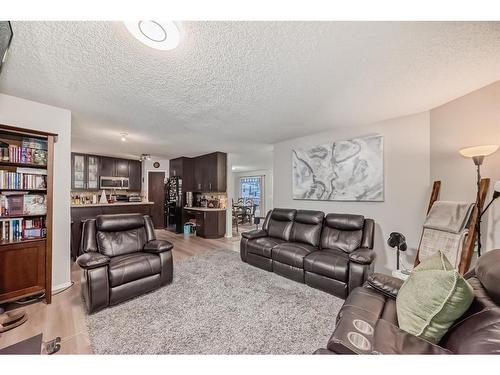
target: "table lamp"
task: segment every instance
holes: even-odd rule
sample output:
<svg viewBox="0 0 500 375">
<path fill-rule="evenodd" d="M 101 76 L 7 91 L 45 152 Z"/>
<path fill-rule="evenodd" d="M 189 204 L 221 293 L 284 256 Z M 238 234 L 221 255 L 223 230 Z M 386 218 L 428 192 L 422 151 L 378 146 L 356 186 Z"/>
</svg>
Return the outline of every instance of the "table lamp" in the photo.
<svg viewBox="0 0 500 375">
<path fill-rule="evenodd" d="M 483 145 L 481 146 L 477 146 L 460 149 L 459 152 L 462 156 L 467 157 L 472 159 L 477 168 L 477 189 L 476 204 L 480 203 L 479 202 L 480 196 L 480 184 L 481 178 L 480 167 L 482 164 L 485 157 L 490 155 L 494 153 L 499 149 L 499 145 Z M 478 256 L 481 256 L 481 230 L 480 226 L 481 220 L 481 212 L 478 216 L 478 219 L 476 227 L 477 235 L 478 252 Z"/>
</svg>

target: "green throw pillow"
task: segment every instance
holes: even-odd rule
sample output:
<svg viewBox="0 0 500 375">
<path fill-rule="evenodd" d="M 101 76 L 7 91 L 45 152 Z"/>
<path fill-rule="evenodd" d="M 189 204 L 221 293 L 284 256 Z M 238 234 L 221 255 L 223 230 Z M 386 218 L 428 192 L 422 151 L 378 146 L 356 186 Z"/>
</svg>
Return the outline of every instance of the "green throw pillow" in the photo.
<svg viewBox="0 0 500 375">
<path fill-rule="evenodd" d="M 399 290 L 396 301 L 397 315 L 400 328 L 405 331 L 434 343 L 438 343 L 448 330 L 455 320 L 465 313 L 473 301 L 473 290 L 466 280 L 458 273 L 442 253 L 439 252 L 419 263 Z"/>
</svg>

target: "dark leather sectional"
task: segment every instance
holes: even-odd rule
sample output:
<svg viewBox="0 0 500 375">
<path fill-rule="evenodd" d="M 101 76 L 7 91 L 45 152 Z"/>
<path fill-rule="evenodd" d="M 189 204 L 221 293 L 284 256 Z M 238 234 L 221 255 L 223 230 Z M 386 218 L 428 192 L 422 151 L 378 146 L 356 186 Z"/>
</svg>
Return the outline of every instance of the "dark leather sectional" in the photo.
<svg viewBox="0 0 500 375">
<path fill-rule="evenodd" d="M 81 254 L 77 259 L 78 265 L 83 269 L 82 292 L 88 312 L 93 312 L 118 303 L 168 284 L 173 280 L 173 264 L 171 250 L 173 246 L 170 242 L 156 239 L 152 220 L 148 215 L 136 214 L 119 214 L 115 215 L 100 215 L 83 223 L 81 243 Z"/>
<path fill-rule="evenodd" d="M 276 208 L 268 213 L 261 229 L 243 233 L 240 246 L 241 259 L 245 262 L 268 271 L 272 271 L 283 276 L 322 290 L 345 299 L 351 291 L 364 283 L 368 275 L 373 271 L 375 256 L 373 248 L 374 230 L 374 221 L 359 215 L 324 213 L 319 211 L 286 209 Z"/>
<path fill-rule="evenodd" d="M 337 317 L 337 325 L 325 349 L 316 350 L 315 354 L 500 354 L 500 250 L 491 250 L 480 257 L 474 270 L 467 274 L 466 278 L 473 289 L 475 297 L 470 309 L 453 324 L 449 331 L 437 345 L 399 329 L 396 308 L 396 298 L 403 281 L 387 275 L 372 274 L 365 285 L 354 290 L 347 298 Z M 355 328 L 355 323 L 360 320 L 369 324 L 373 332 L 365 333 Z M 365 349 L 361 349 L 355 344 L 362 341 L 366 344 Z M 353 331 L 358 340 L 352 340 Z"/>
</svg>

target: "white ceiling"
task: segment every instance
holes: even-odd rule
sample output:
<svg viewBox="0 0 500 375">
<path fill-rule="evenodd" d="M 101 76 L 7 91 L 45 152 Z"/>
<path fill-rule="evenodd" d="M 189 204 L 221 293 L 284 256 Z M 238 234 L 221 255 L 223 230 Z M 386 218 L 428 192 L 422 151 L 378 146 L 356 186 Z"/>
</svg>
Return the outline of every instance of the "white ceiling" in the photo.
<svg viewBox="0 0 500 375">
<path fill-rule="evenodd" d="M 182 22 L 182 41 L 176 50 L 158 51 L 142 45 L 131 36 L 121 22 L 13 22 L 14 39 L 8 60 L 0 77 L 0 92 L 70 109 L 73 114 L 73 150 L 121 156 L 137 156 L 145 152 L 161 158 L 196 155 L 216 150 L 256 156 L 275 142 L 340 126 L 360 125 L 430 109 L 500 79 L 500 23 L 418 22 Z M 120 132 L 129 132 L 127 143 L 120 142 Z"/>
</svg>

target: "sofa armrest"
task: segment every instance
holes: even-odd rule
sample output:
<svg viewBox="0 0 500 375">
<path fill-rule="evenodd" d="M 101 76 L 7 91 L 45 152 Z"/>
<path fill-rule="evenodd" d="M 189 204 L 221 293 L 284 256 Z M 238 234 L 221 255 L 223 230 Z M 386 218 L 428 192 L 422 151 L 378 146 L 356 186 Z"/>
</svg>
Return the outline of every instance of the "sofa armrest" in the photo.
<svg viewBox="0 0 500 375">
<path fill-rule="evenodd" d="M 362 264 L 371 264 L 374 260 L 376 256 L 375 252 L 371 249 L 363 247 L 357 249 L 349 254 L 349 260 L 355 263 Z"/>
<path fill-rule="evenodd" d="M 97 252 L 88 252 L 79 256 L 76 261 L 78 265 L 82 268 L 87 269 L 91 269 L 106 266 L 110 262 L 110 258 L 104 255 Z"/>
<path fill-rule="evenodd" d="M 260 229 L 258 230 L 254 230 L 246 232 L 241 233 L 241 235 L 242 237 L 250 240 L 265 237 L 269 236 L 268 235 L 267 231 Z"/>
<path fill-rule="evenodd" d="M 383 354 L 453 354 L 450 351 L 417 336 L 415 336 L 384 320 L 381 319 L 377 321 L 375 328 L 373 344 L 374 344 L 373 352 Z"/>
<path fill-rule="evenodd" d="M 144 246 L 143 251 L 145 252 L 152 253 L 156 254 L 171 250 L 174 246 L 173 244 L 168 241 L 164 240 L 154 240 L 147 242 Z"/>
<path fill-rule="evenodd" d="M 374 289 L 388 297 L 395 299 L 397 296 L 399 290 L 403 284 L 403 280 L 387 275 L 378 273 L 374 273 L 369 276 L 367 280 L 367 284 Z"/>
</svg>

